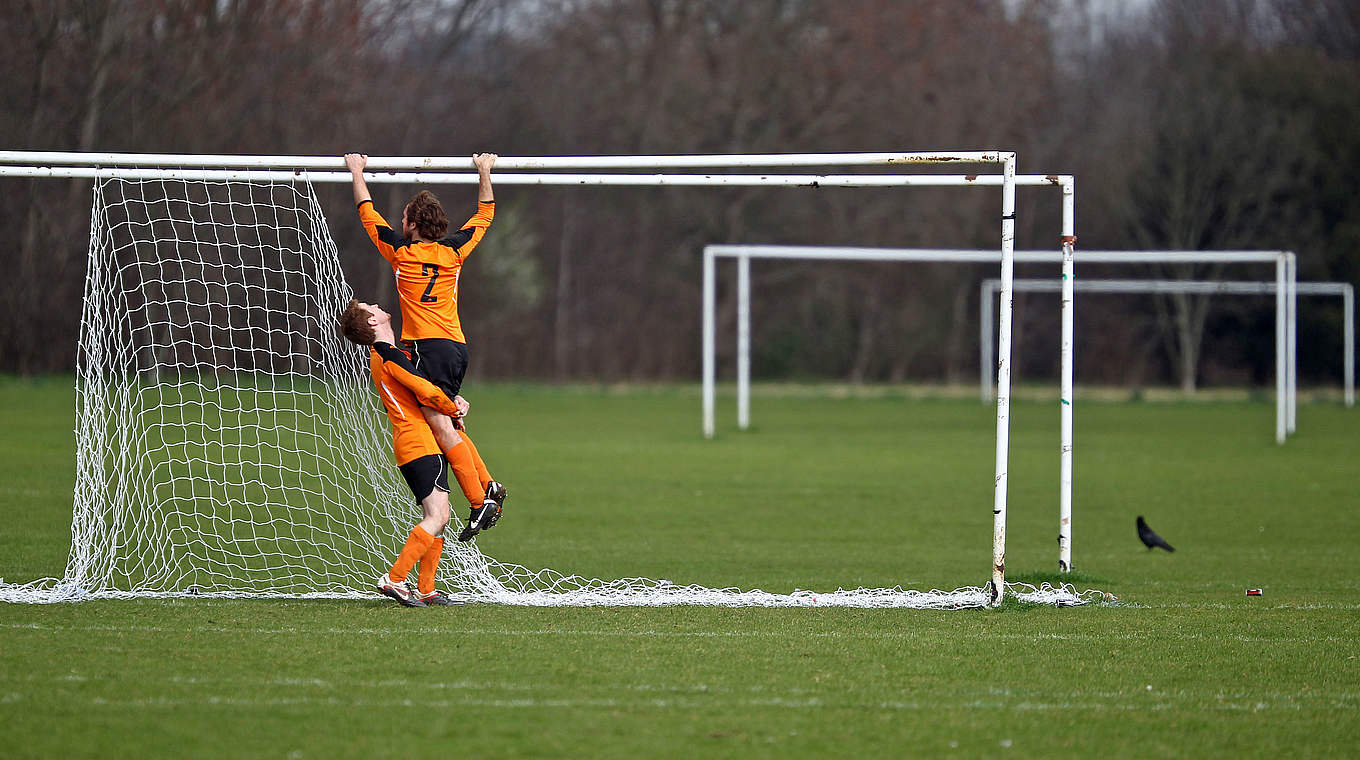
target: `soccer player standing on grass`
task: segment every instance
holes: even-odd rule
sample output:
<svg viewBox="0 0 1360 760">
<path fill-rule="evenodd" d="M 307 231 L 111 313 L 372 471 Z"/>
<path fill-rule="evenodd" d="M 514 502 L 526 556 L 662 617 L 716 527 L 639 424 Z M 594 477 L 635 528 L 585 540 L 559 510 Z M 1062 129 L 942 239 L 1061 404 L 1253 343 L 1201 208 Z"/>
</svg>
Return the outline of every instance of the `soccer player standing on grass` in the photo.
<svg viewBox="0 0 1360 760">
<path fill-rule="evenodd" d="M 481 240 L 494 217 L 494 196 L 489 175 L 497 154 L 481 153 L 472 158 L 479 175 L 478 211 L 464 226 L 450 236 L 447 216 L 437 198 L 428 191 L 420 191 L 404 208 L 399 236 L 376 210 L 363 175 L 368 156 L 351 152 L 344 157 L 352 176 L 354 197 L 363 226 L 380 253 L 393 266 L 402 314 L 402 346 L 407 350 L 417 371 L 452 397 L 458 394 L 468 366 L 468 352 L 458 313 L 458 290 L 462 264 Z M 467 525 L 458 537 L 464 542 L 498 522 L 508 491 L 495 480 L 487 482 L 480 500 L 472 504 Z M 420 409 L 456 474 L 471 464 L 460 449 L 458 430 L 452 417 L 426 405 Z"/>
<path fill-rule="evenodd" d="M 377 580 L 377 590 L 407 606 L 449 605 L 451 600 L 435 591 L 434 580 L 444 544 L 441 535 L 450 519 L 448 468 L 446 460 L 420 410 L 428 407 L 460 422 L 469 407 L 461 396 L 448 397 L 441 389 L 417 374 L 408 357 L 396 346 L 389 315 L 379 307 L 352 300 L 339 319 L 342 335 L 356 344 L 370 346 L 370 370 L 392 425 L 394 453 L 397 465 L 423 511 L 423 519 L 411 530 L 405 545 L 391 569 Z M 460 450 L 473 464 L 465 472 L 455 465 L 455 474 L 470 503 L 484 495 L 483 483 L 494 482 L 466 432 L 455 432 Z M 404 582 L 415 563 L 420 562 L 416 595 L 410 593 Z"/>
</svg>

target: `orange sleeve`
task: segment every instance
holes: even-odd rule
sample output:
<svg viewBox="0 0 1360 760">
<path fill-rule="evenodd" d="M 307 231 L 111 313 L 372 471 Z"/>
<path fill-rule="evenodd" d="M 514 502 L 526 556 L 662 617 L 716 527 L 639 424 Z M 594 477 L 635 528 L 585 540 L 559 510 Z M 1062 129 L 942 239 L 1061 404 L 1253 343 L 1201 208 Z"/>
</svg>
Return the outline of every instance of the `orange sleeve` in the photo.
<svg viewBox="0 0 1360 760">
<path fill-rule="evenodd" d="M 473 215 L 461 229 L 447 239 L 439 242 L 455 250 L 458 263 L 462 263 L 482 239 L 493 220 L 495 211 L 494 201 L 490 202 L 479 201 L 477 213 Z"/>
<path fill-rule="evenodd" d="M 412 392 L 422 405 L 432 408 L 453 418 L 458 418 L 460 413 L 453 401 L 438 387 L 416 373 L 414 367 L 404 353 L 390 344 L 380 343 L 374 345 L 374 349 L 383 359 L 387 376 L 392 378 Z"/>
<path fill-rule="evenodd" d="M 370 239 L 375 245 L 382 256 L 389 262 L 393 262 L 397 249 L 410 244 L 395 233 L 375 207 L 371 200 L 365 200 L 358 204 L 358 212 L 362 223 Z"/>
</svg>

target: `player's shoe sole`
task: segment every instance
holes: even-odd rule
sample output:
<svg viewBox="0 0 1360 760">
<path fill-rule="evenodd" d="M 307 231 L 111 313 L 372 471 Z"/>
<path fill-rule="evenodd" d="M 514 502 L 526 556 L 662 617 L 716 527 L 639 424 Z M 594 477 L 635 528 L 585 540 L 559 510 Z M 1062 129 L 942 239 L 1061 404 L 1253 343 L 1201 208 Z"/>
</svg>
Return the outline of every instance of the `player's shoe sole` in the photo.
<svg viewBox="0 0 1360 760">
<path fill-rule="evenodd" d="M 486 499 L 495 502 L 503 507 L 505 503 L 508 493 L 504 485 L 493 480 L 489 482 L 485 492 Z"/>
<path fill-rule="evenodd" d="M 445 595 L 438 593 L 434 593 L 428 596 L 418 596 L 413 597 L 427 606 L 461 606 L 461 602 L 454 601 Z"/>
</svg>

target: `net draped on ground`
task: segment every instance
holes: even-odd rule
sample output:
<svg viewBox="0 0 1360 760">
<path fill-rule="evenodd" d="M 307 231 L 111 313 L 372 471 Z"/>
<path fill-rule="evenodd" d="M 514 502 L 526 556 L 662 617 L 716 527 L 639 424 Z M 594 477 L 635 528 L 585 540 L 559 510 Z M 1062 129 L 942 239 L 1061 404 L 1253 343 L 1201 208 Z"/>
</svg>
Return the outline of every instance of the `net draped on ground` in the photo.
<svg viewBox="0 0 1360 760">
<path fill-rule="evenodd" d="M 385 572 L 419 513 L 390 458 L 391 437 L 368 375 L 366 352 L 338 336 L 334 320 L 352 296 L 316 195 L 309 183 L 105 179 L 95 183 L 87 281 L 77 371 L 76 479 L 70 553 L 64 577 L 17 584 L 0 582 L 0 602 L 41 602 L 156 596 L 373 598 L 373 579 Z M 920 591 L 896 587 L 786 593 L 694 586 L 643 578 L 600 580 L 498 562 L 469 544 L 448 541 L 439 578 L 454 600 L 536 606 L 656 606 L 665 605 L 959 608 L 986 606 L 991 594 L 983 587 Z M 1107 594 L 1068 586 L 1011 584 L 1007 591 L 1022 601 L 1066 606 L 1104 600 Z"/>
</svg>

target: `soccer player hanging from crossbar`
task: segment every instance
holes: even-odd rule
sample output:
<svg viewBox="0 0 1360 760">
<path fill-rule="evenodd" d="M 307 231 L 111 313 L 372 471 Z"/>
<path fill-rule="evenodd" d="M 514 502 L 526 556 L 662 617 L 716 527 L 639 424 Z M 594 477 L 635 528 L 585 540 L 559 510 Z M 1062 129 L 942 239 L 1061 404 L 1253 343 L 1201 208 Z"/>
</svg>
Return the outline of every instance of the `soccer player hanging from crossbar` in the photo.
<svg viewBox="0 0 1360 760">
<path fill-rule="evenodd" d="M 362 224 L 381 255 L 393 266 L 402 317 L 402 346 L 408 352 L 417 371 L 452 398 L 459 393 L 468 365 L 468 351 L 458 312 L 459 281 L 463 262 L 484 236 L 494 217 L 494 196 L 489 175 L 497 154 L 483 153 L 472 156 L 479 175 L 478 211 L 457 231 L 450 235 L 447 216 L 437 198 L 428 191 L 421 191 L 403 208 L 401 236 L 396 233 L 375 208 L 363 174 L 368 156 L 352 152 L 344 157 L 351 174 L 355 201 Z M 464 479 L 475 477 L 476 471 L 459 444 L 461 440 L 452 417 L 424 405 L 421 410 L 465 491 L 469 491 Z M 499 519 L 508 492 L 499 482 L 485 479 L 479 499 L 471 502 L 468 522 L 458 539 L 465 542 Z"/>
</svg>

